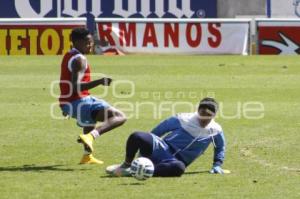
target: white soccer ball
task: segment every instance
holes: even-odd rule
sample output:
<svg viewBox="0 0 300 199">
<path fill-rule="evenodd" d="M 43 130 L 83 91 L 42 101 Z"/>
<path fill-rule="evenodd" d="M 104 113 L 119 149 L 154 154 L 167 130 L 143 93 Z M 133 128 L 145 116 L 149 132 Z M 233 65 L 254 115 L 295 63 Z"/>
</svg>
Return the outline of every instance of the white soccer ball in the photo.
<svg viewBox="0 0 300 199">
<path fill-rule="evenodd" d="M 136 159 L 131 163 L 130 172 L 132 176 L 139 180 L 145 180 L 153 176 L 154 172 L 154 166 L 151 160 L 147 158 L 144 157 L 140 157 Z"/>
</svg>

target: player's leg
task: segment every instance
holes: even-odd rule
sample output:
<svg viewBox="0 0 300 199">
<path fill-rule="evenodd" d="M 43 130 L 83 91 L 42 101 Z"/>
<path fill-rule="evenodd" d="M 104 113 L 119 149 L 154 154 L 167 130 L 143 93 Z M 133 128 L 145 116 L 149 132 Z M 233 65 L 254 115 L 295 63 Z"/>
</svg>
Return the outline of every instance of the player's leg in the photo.
<svg viewBox="0 0 300 199">
<path fill-rule="evenodd" d="M 92 147 L 93 140 L 100 136 L 101 135 L 125 123 L 126 119 L 125 114 L 111 106 L 106 102 L 93 97 L 91 97 L 90 100 L 91 105 L 85 111 L 82 115 L 83 115 L 87 116 L 83 118 L 86 123 L 94 124 L 97 122 L 103 122 L 102 125 L 94 129 L 89 133 L 84 135 L 84 134 L 79 136 L 79 142 L 81 142 L 85 144 L 89 147 L 91 152 L 93 151 L 93 145 Z"/>
<path fill-rule="evenodd" d="M 126 145 L 126 151 L 125 160 L 122 164 L 116 165 L 112 165 L 106 168 L 106 172 L 111 175 L 114 176 L 130 176 L 130 169 L 131 163 L 135 157 L 138 151 L 142 157 L 146 157 L 150 158 L 152 154 L 153 150 L 153 138 L 151 134 L 150 133 L 138 132 L 134 132 L 128 137 Z"/>
<path fill-rule="evenodd" d="M 83 145 L 84 149 L 84 153 L 80 162 L 80 164 L 103 164 L 103 161 L 97 159 L 93 156 L 91 150 L 90 152 L 90 148 L 85 144 Z M 87 127 L 83 127 L 83 134 L 87 134 L 95 128 L 96 127 L 90 126 L 85 126 Z"/>
<path fill-rule="evenodd" d="M 92 131 L 95 127 L 96 126 L 86 126 L 84 127 L 83 128 L 83 134 L 87 134 Z"/>
<path fill-rule="evenodd" d="M 127 120 L 125 114 L 119 110 L 114 108 L 115 107 L 110 107 L 103 109 L 99 109 L 95 111 L 92 112 L 92 116 L 96 122 L 97 121 L 103 122 L 101 126 L 97 127 L 96 130 L 97 130 L 99 135 L 101 135 L 111 130 L 124 124 L 126 121 Z"/>
<path fill-rule="evenodd" d="M 185 169 L 185 165 L 182 161 L 176 160 L 171 160 L 173 161 L 163 162 L 155 165 L 154 176 L 167 177 L 178 177 L 182 175 L 184 173 Z"/>
<path fill-rule="evenodd" d="M 138 151 L 142 157 L 145 157 L 150 158 L 152 154 L 153 150 L 153 138 L 151 134 L 149 133 L 139 132 L 135 132 L 131 134 L 127 140 L 126 147 L 126 153 L 124 165 L 130 166 Z"/>
<path fill-rule="evenodd" d="M 79 140 L 77 141 L 81 142 L 87 146 L 89 151 L 92 152 L 93 150 L 93 140 L 105 133 L 125 123 L 126 119 L 126 118 L 123 113 L 111 107 L 107 107 L 109 108 L 100 108 L 96 109 L 91 112 L 91 117 L 93 121 L 98 122 L 96 121 L 103 122 L 101 126 L 98 127 L 91 130 L 90 133 L 86 134 L 79 135 Z"/>
<path fill-rule="evenodd" d="M 83 128 L 83 134 L 87 134 L 96 128 L 94 127 L 96 126 L 86 126 L 84 127 Z M 91 154 L 90 148 L 85 144 L 83 144 L 84 150 L 84 154 Z"/>
</svg>

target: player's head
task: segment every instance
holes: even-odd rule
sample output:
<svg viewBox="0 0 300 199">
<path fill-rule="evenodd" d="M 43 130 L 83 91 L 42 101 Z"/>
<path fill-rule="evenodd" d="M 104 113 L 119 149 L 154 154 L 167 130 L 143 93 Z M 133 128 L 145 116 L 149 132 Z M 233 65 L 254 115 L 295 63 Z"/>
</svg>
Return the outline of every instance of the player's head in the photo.
<svg viewBox="0 0 300 199">
<path fill-rule="evenodd" d="M 71 40 L 73 44 L 74 47 L 82 53 L 85 54 L 91 53 L 93 48 L 93 39 L 91 34 L 88 29 L 81 27 L 77 28 L 74 28 L 71 33 Z"/>
<path fill-rule="evenodd" d="M 200 117 L 200 123 L 202 127 L 204 127 L 210 123 L 210 122 L 215 116 L 218 110 L 218 104 L 215 99 L 210 97 L 206 97 L 201 100 L 198 107 L 198 113 Z"/>
</svg>

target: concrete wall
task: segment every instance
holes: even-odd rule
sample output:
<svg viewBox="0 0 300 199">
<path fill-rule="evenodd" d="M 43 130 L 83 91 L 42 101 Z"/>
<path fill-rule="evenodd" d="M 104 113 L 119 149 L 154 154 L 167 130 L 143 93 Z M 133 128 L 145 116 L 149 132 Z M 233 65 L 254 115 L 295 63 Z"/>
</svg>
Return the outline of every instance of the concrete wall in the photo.
<svg viewBox="0 0 300 199">
<path fill-rule="evenodd" d="M 286 17 L 299 18 L 300 16 L 300 1 L 298 0 L 298 4 L 294 4 L 297 2 L 294 0 L 273 0 L 271 5 L 272 11 L 272 17 Z M 295 12 L 295 5 L 296 7 L 297 15 Z"/>
<path fill-rule="evenodd" d="M 218 13 L 218 17 L 221 18 L 235 18 L 236 16 L 247 15 L 266 15 L 266 0 L 218 0 L 218 7 L 217 5 Z"/>
</svg>

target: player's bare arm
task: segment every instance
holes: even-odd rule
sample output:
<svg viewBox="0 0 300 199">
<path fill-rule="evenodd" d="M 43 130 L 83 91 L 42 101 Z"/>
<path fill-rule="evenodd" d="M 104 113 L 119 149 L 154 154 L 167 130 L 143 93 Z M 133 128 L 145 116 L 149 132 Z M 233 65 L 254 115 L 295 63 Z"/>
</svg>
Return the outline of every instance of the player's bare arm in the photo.
<svg viewBox="0 0 300 199">
<path fill-rule="evenodd" d="M 86 83 L 82 83 L 78 81 L 79 72 L 84 66 L 84 60 L 81 58 L 79 57 L 73 61 L 72 66 L 72 81 L 73 91 L 79 91 L 88 90 L 96 87 L 99 85 L 108 86 L 111 84 L 112 80 L 111 78 L 106 77 L 92 81 Z"/>
</svg>

